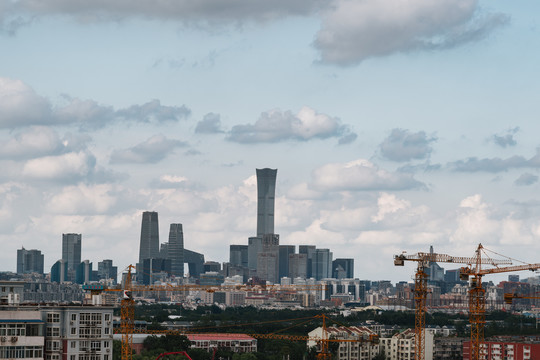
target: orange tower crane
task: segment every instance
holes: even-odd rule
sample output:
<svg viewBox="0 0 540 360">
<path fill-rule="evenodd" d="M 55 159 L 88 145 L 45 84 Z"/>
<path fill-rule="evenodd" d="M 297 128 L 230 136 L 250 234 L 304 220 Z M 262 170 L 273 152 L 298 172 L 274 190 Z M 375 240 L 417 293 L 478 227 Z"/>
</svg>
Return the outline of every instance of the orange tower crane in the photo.
<svg viewBox="0 0 540 360">
<path fill-rule="evenodd" d="M 483 359 L 481 345 L 484 340 L 485 312 L 485 290 L 482 286 L 482 276 L 490 274 L 528 270 L 534 271 L 540 268 L 540 263 L 519 265 L 504 267 L 498 267 L 498 263 L 487 256 L 485 249 L 481 244 L 479 244 L 474 258 L 476 260 L 465 267 L 460 268 L 460 276 L 462 280 L 468 280 L 471 276 L 469 295 L 469 319 L 471 327 L 471 360 L 479 360 Z M 483 264 L 495 266 L 494 268 L 482 269 Z M 486 258 L 482 258 L 482 254 L 486 254 Z"/>
<path fill-rule="evenodd" d="M 473 257 L 459 257 L 443 254 L 418 252 L 420 253 L 409 255 L 402 254 L 394 256 L 394 266 L 404 266 L 404 261 L 412 261 L 417 262 L 417 270 L 415 274 L 415 287 L 414 291 L 415 311 L 415 360 L 425 360 L 425 321 L 427 292 L 427 284 L 428 276 L 425 271 L 430 262 L 459 263 L 462 264 L 473 264 L 477 259 Z M 503 264 L 511 264 L 511 260 L 492 260 L 492 264 L 502 265 Z"/>
</svg>

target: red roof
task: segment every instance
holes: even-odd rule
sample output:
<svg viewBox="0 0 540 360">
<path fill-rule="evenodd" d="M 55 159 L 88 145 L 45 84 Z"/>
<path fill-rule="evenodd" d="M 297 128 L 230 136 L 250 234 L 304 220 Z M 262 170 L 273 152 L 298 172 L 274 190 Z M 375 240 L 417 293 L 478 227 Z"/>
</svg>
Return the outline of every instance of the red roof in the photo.
<svg viewBox="0 0 540 360">
<path fill-rule="evenodd" d="M 187 334 L 188 339 L 191 341 L 217 340 L 254 340 L 254 338 L 245 334 L 223 333 L 205 333 L 203 334 Z"/>
</svg>

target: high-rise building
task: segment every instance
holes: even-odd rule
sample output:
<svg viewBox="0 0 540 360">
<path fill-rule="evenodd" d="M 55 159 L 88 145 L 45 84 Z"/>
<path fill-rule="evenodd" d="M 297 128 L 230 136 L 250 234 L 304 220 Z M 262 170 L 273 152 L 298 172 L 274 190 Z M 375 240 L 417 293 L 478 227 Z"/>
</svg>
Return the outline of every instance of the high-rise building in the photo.
<svg viewBox="0 0 540 360">
<path fill-rule="evenodd" d="M 142 278 L 143 284 L 147 285 L 152 284 L 157 280 L 161 280 L 162 277 L 168 277 L 171 271 L 171 259 L 154 258 L 150 258 L 143 261 L 142 272 Z"/>
<path fill-rule="evenodd" d="M 258 254 L 262 251 L 262 240 L 263 242 L 262 236 L 260 237 L 252 237 L 248 238 L 248 268 L 254 270 L 258 269 L 257 268 L 257 258 Z"/>
<path fill-rule="evenodd" d="M 17 274 L 22 274 L 33 273 L 44 274 L 44 256 L 40 251 L 35 249 L 27 250 L 23 247 L 17 251 Z"/>
<path fill-rule="evenodd" d="M 50 278 L 51 282 L 55 282 L 60 283 L 66 282 L 68 280 L 67 276 L 68 272 L 68 265 L 66 261 L 62 259 L 60 259 L 51 267 L 50 276 Z"/>
<path fill-rule="evenodd" d="M 279 283 L 279 234 L 265 234 L 262 238 L 262 251 L 257 254 L 257 276 L 261 279 L 269 281 L 273 283 Z"/>
<path fill-rule="evenodd" d="M 188 265 L 189 273 L 190 277 L 194 277 L 198 278 L 203 271 L 204 271 L 203 267 L 205 260 L 204 255 L 184 248 L 184 260 Z"/>
<path fill-rule="evenodd" d="M 307 278 L 307 254 L 303 253 L 304 254 L 289 254 L 289 272 L 288 277 L 292 279 L 300 278 L 305 279 Z"/>
<path fill-rule="evenodd" d="M 261 237 L 266 234 L 274 234 L 274 215 L 275 193 L 275 188 L 277 172 L 277 169 L 263 168 L 265 169 L 256 169 L 258 202 L 257 203 L 258 208 L 257 215 L 257 236 Z"/>
<path fill-rule="evenodd" d="M 346 278 L 349 279 L 354 279 L 354 259 L 350 258 L 341 258 L 333 261 L 332 264 L 332 277 L 338 279 Z"/>
<path fill-rule="evenodd" d="M 139 261 L 138 266 L 142 266 L 145 259 L 154 258 L 159 258 L 159 237 L 158 214 L 159 213 L 147 211 L 142 213 L 141 234 L 140 238 Z"/>
<path fill-rule="evenodd" d="M 279 276 L 278 274 L 279 279 L 290 276 L 289 275 L 289 255 L 295 253 L 295 246 L 293 245 L 279 245 Z"/>
<path fill-rule="evenodd" d="M 62 259 L 66 262 L 68 274 L 67 273 L 68 280 L 73 281 L 75 280 L 75 272 L 77 267 L 81 262 L 82 235 L 73 233 L 62 234 Z"/>
<path fill-rule="evenodd" d="M 309 278 L 314 277 L 314 273 L 313 268 L 314 267 L 313 260 L 314 254 L 316 249 L 316 245 L 299 245 L 299 253 L 301 254 L 305 254 L 306 256 L 306 278 Z"/>
<path fill-rule="evenodd" d="M 166 258 L 171 259 L 171 272 L 173 276 L 180 277 L 184 277 L 184 244 L 183 229 L 182 224 L 176 223 L 178 224 L 170 224 L 169 238 L 167 250 L 168 253 Z"/>
<path fill-rule="evenodd" d="M 316 249 L 313 258 L 313 276 L 316 280 L 320 280 L 326 278 L 331 278 L 332 274 L 332 259 L 333 253 L 328 249 Z"/>
<path fill-rule="evenodd" d="M 230 264 L 234 266 L 238 266 L 247 267 L 248 265 L 248 246 L 246 245 L 230 245 L 230 256 L 229 260 Z"/>
<path fill-rule="evenodd" d="M 118 270 L 116 266 L 113 266 L 113 261 L 109 259 L 107 259 L 100 262 L 98 262 L 98 279 L 112 279 L 116 284 L 117 280 L 117 276 Z"/>
<path fill-rule="evenodd" d="M 86 284 L 90 282 L 90 281 L 94 281 L 92 267 L 93 269 L 93 263 L 88 260 L 84 260 L 78 265 L 76 269 L 76 273 L 75 282 L 79 284 Z"/>
</svg>

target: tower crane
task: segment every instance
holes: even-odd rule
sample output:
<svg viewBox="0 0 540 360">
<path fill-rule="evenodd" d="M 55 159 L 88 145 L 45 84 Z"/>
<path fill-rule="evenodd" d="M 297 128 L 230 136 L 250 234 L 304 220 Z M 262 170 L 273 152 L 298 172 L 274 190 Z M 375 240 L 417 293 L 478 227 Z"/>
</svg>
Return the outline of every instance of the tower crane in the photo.
<svg viewBox="0 0 540 360">
<path fill-rule="evenodd" d="M 421 252 L 411 255 L 406 255 L 403 253 L 394 257 L 394 266 L 404 266 L 404 261 L 412 261 L 417 262 L 417 270 L 415 274 L 414 303 L 415 301 L 415 360 L 425 360 L 425 333 L 424 335 L 425 325 L 426 302 L 427 296 L 427 282 L 428 276 L 425 271 L 430 262 L 459 263 L 462 264 L 474 264 L 478 259 L 474 257 L 460 257 L 443 254 Z M 511 264 L 511 260 L 491 260 L 490 264 L 494 265 Z"/>
<path fill-rule="evenodd" d="M 483 259 L 482 256 L 486 249 L 480 243 L 475 252 L 475 261 L 460 269 L 460 276 L 462 280 L 468 280 L 471 276 L 469 295 L 469 319 L 471 327 L 471 360 L 481 360 L 481 345 L 484 340 L 485 310 L 485 290 L 482 286 L 482 278 L 484 275 L 491 274 L 527 270 L 534 271 L 540 268 L 540 263 L 519 265 L 503 267 L 498 267 L 496 263 L 486 255 L 487 259 Z M 483 264 L 495 266 L 494 268 L 482 269 Z"/>
</svg>

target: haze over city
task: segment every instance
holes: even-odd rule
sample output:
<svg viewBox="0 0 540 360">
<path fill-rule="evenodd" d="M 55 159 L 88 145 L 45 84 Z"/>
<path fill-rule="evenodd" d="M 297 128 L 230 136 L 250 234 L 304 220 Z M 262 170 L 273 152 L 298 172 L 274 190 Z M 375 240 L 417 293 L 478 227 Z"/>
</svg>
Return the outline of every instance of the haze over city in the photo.
<svg viewBox="0 0 540 360">
<path fill-rule="evenodd" d="M 199 1 L 196 6 L 174 1 L 118 3 L 44 0 L 38 3 L 24 0 L 0 4 L 0 235 L 2 271 L 15 271 L 17 248 L 40 249 L 45 255 L 45 272 L 60 258 L 62 233 L 82 233 L 82 258 L 97 262 L 110 257 L 120 269 L 137 261 L 142 211 L 159 212 L 161 243 L 166 240 L 170 223 L 183 223 L 185 247 L 204 254 L 207 260 L 228 261 L 229 244 L 244 244 L 256 231 L 256 168 L 278 168 L 274 226 L 282 244 L 309 244 L 332 249 L 334 256 L 355 258 L 355 277 L 365 279 L 410 280 L 414 268 L 394 269 L 391 257 L 402 252 L 434 251 L 459 256 L 472 256 L 478 245 L 533 264 L 540 249 L 539 144 L 538 140 L 540 37 L 538 33 L 539 2 L 453 0 L 409 2 L 405 12 L 398 1 L 239 1 Z"/>
</svg>

